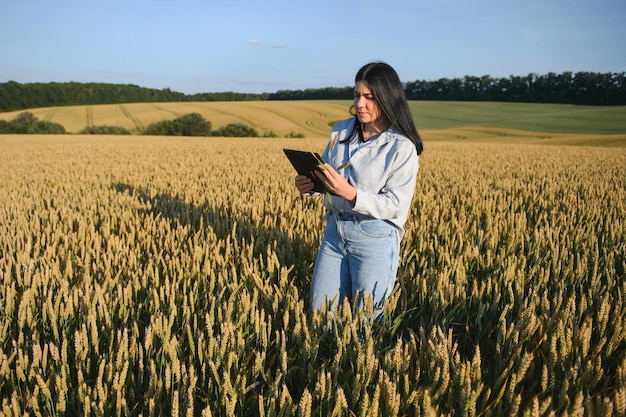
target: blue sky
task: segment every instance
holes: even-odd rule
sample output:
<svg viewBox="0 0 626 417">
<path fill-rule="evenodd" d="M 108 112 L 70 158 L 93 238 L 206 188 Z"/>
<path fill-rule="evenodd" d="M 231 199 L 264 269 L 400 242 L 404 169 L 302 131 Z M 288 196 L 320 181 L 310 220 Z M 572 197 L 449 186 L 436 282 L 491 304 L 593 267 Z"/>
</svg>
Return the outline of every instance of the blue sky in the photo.
<svg viewBox="0 0 626 417">
<path fill-rule="evenodd" d="M 0 4 L 0 82 L 96 82 L 130 84 L 159 89 L 166 88 L 186 93 L 233 91 L 255 93 L 352 85 L 354 74 L 362 65 L 373 60 L 384 60 L 395 68 L 403 81 L 428 80 L 462 77 L 466 75 L 502 77 L 563 71 L 626 72 L 626 2 L 622 0 L 320 0 L 305 2 L 294 0 L 114 0 L 100 1 L 78 0 L 3 0 Z"/>
</svg>

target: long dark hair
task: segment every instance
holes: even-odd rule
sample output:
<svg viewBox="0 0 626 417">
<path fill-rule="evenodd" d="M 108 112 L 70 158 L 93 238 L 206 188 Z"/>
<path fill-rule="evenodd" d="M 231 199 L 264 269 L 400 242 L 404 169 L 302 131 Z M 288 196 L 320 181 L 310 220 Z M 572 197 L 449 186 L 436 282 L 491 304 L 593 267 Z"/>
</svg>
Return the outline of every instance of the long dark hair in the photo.
<svg viewBox="0 0 626 417">
<path fill-rule="evenodd" d="M 423 147 L 421 138 L 416 128 L 406 97 L 402 84 L 395 70 L 389 65 L 383 62 L 372 62 L 362 67 L 357 73 L 355 77 L 355 84 L 361 80 L 367 83 L 374 99 L 389 122 L 398 129 L 408 138 L 414 143 L 418 155 L 422 153 Z M 355 129 L 360 131 L 360 125 L 355 117 Z M 351 113 L 355 109 L 351 107 Z"/>
</svg>

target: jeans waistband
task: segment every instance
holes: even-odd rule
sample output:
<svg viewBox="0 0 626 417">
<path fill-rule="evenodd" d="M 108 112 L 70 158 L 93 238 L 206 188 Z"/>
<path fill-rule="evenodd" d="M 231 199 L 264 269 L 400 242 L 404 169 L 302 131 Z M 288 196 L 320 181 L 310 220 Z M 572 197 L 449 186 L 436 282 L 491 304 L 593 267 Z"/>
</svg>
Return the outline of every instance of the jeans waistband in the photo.
<svg viewBox="0 0 626 417">
<path fill-rule="evenodd" d="M 361 220 L 372 219 L 372 218 L 368 216 L 358 215 L 359 214 L 341 212 L 335 211 L 334 215 L 337 221 L 352 221 Z"/>
</svg>

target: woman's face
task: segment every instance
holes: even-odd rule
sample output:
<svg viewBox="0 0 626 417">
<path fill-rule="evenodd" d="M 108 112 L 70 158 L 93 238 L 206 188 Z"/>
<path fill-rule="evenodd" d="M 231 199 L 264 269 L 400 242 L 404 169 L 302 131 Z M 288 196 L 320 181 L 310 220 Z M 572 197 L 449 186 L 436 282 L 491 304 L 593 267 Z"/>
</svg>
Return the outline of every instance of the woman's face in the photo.
<svg viewBox="0 0 626 417">
<path fill-rule="evenodd" d="M 378 104 L 375 100 L 370 90 L 367 82 L 363 81 L 359 81 L 355 83 L 354 94 L 354 107 L 359 121 L 364 124 L 384 124 L 386 120 Z"/>
</svg>

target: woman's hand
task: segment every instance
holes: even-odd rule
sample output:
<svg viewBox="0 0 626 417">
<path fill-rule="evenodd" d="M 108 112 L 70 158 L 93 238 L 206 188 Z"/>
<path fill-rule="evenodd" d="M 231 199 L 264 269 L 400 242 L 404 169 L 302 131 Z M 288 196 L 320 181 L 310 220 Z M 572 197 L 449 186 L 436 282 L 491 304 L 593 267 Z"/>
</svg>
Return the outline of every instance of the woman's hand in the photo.
<svg viewBox="0 0 626 417">
<path fill-rule="evenodd" d="M 319 168 L 321 169 L 314 172 L 317 176 L 324 184 L 328 190 L 333 194 L 344 198 L 354 204 L 356 202 L 357 194 L 357 189 L 349 184 L 346 179 L 337 172 L 332 166 L 326 163 Z"/>
<path fill-rule="evenodd" d="M 302 175 L 299 175 L 295 177 L 295 185 L 300 194 L 305 194 L 309 193 L 313 190 L 314 186 L 314 184 L 312 180 L 306 176 Z"/>
</svg>

